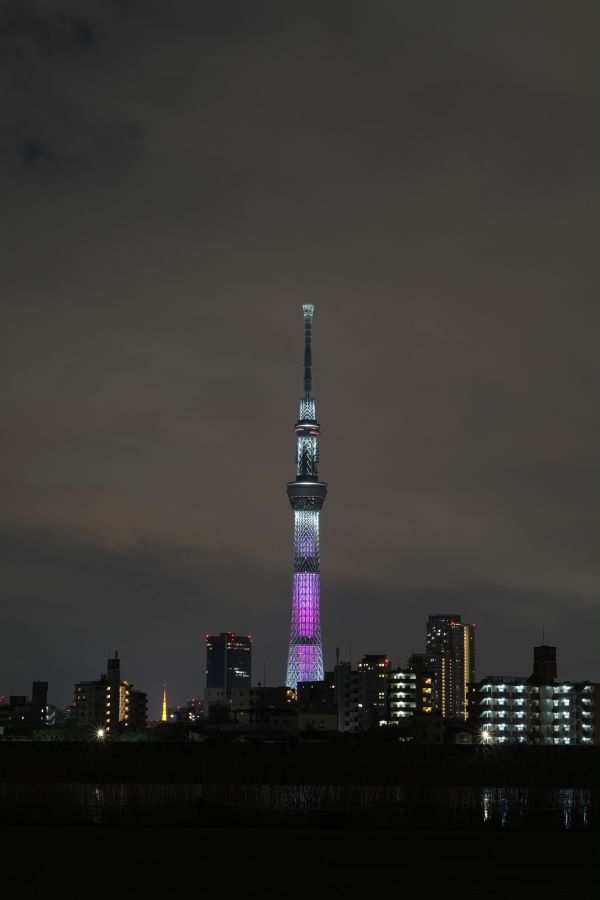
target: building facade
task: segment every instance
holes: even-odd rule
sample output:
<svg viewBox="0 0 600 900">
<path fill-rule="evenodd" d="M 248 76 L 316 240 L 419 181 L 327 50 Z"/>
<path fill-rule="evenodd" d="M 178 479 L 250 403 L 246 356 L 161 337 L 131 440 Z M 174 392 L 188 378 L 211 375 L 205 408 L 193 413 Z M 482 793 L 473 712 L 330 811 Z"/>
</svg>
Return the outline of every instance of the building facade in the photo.
<svg viewBox="0 0 600 900">
<path fill-rule="evenodd" d="M 543 645 L 534 648 L 534 672 L 528 677 L 502 676 L 488 676 L 470 687 L 470 704 L 474 724 L 478 725 L 480 738 L 484 743 L 496 744 L 513 743 L 555 745 L 592 745 L 600 739 L 598 714 L 599 686 L 589 682 L 577 683 L 557 681 L 556 648 Z"/>
<path fill-rule="evenodd" d="M 407 670 L 414 673 L 416 677 L 416 714 L 432 714 L 434 711 L 433 705 L 434 693 L 434 680 L 433 673 L 428 670 L 426 664 L 426 655 L 419 653 L 410 655 L 407 665 Z"/>
<path fill-rule="evenodd" d="M 390 673 L 389 678 L 389 723 L 396 723 L 414 716 L 417 710 L 417 674 L 409 670 L 397 670 Z"/>
<path fill-rule="evenodd" d="M 287 493 L 293 510 L 294 524 L 294 554 L 292 588 L 291 619 L 286 681 L 287 686 L 295 690 L 299 681 L 322 681 L 324 676 L 320 615 L 320 514 L 327 492 L 327 484 L 319 480 L 318 472 L 320 427 L 316 417 L 316 405 L 312 393 L 312 329 L 314 306 L 306 303 L 303 307 L 304 329 L 304 371 L 303 394 L 299 404 L 299 417 L 294 429 L 296 436 L 296 479 L 287 484 Z"/>
<path fill-rule="evenodd" d="M 461 622 L 461 616 L 457 614 L 436 614 L 429 616 L 426 629 L 426 642 L 425 665 L 427 670 L 432 673 L 434 686 L 433 697 L 433 711 L 441 714 L 444 719 L 453 722 L 465 721 L 469 714 L 468 698 L 469 694 L 468 685 L 475 681 L 475 644 L 474 625 Z"/>
<path fill-rule="evenodd" d="M 508 676 L 489 676 L 472 686 L 472 707 L 474 719 L 480 730 L 480 737 L 483 742 L 493 744 L 515 743 L 553 745 L 592 745 L 597 739 L 598 728 L 595 707 L 597 700 L 597 686 L 588 682 L 579 684 L 564 682 L 537 685 L 528 683 L 527 679 Z"/>
<path fill-rule="evenodd" d="M 309 732 L 324 732 L 333 733 L 338 731 L 338 712 L 336 700 L 335 681 L 335 672 L 325 672 L 323 681 L 311 682 L 298 682 L 297 693 L 298 721 L 298 733 Z"/>
<path fill-rule="evenodd" d="M 387 721 L 389 713 L 388 703 L 389 693 L 389 675 L 391 668 L 391 659 L 385 654 L 365 654 L 357 664 L 358 684 L 358 722 L 359 730 L 374 728 Z"/>
<path fill-rule="evenodd" d="M 239 635 L 233 632 L 226 632 L 216 635 L 206 635 L 206 687 L 204 697 L 204 707 L 206 718 L 212 722 L 226 722 L 248 707 L 252 672 L 252 641 L 250 636 Z"/>
<path fill-rule="evenodd" d="M 129 698 L 129 714 L 128 725 L 129 729 L 133 729 L 138 730 L 146 728 L 148 719 L 148 700 L 146 692 L 135 690 L 130 685 Z"/>
<path fill-rule="evenodd" d="M 251 684 L 252 666 L 252 641 L 250 636 L 240 635 L 233 632 L 228 632 L 215 635 L 206 635 L 206 688 L 211 689 L 219 689 L 230 690 L 234 688 L 249 688 Z"/>
<path fill-rule="evenodd" d="M 360 693 L 358 672 L 353 670 L 350 662 L 338 661 L 335 666 L 334 674 L 335 699 L 337 710 L 337 731 L 342 732 L 357 732 L 359 728 L 359 703 Z"/>
</svg>

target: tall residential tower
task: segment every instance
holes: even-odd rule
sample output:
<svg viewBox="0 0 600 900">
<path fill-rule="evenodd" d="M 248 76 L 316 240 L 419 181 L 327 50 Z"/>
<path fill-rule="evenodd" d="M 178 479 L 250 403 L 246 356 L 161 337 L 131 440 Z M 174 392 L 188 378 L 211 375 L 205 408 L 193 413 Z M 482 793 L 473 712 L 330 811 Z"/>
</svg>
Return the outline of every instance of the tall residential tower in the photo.
<svg viewBox="0 0 600 900">
<path fill-rule="evenodd" d="M 295 689 L 299 681 L 322 681 L 324 677 L 320 619 L 320 584 L 319 515 L 327 493 L 327 484 L 319 480 L 318 471 L 320 427 L 316 419 L 316 406 L 312 394 L 312 359 L 311 346 L 314 305 L 303 305 L 304 329 L 304 371 L 303 394 L 299 406 L 299 418 L 294 428 L 297 438 L 295 481 L 288 483 L 287 490 L 294 514 L 294 553 L 291 623 L 286 685 Z"/>
<path fill-rule="evenodd" d="M 434 695 L 433 710 L 441 714 L 443 718 L 453 721 L 465 720 L 468 716 L 468 685 L 475 680 L 475 651 L 474 628 L 472 624 L 462 623 L 460 614 L 437 614 L 430 615 L 427 621 L 425 667 L 434 677 Z"/>
</svg>

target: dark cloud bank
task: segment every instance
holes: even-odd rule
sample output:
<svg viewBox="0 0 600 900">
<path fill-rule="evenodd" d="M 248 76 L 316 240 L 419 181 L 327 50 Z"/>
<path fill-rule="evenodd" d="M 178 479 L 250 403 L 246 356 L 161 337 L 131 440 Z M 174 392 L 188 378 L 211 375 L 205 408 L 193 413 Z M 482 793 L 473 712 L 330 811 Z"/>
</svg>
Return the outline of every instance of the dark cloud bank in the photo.
<svg viewBox="0 0 600 900">
<path fill-rule="evenodd" d="M 108 651 L 120 647 L 129 677 L 156 697 L 165 679 L 177 700 L 202 689 L 203 633 L 226 627 L 254 634 L 259 678 L 268 657 L 268 680 L 281 680 L 285 658 L 289 600 L 290 518 L 283 486 L 292 473 L 294 404 L 300 388 L 299 303 L 315 301 L 316 392 L 323 429 L 322 473 L 331 486 L 322 521 L 325 653 L 387 649 L 398 660 L 421 644 L 426 613 L 451 607 L 478 624 L 479 671 L 528 672 L 530 645 L 545 636 L 559 645 L 561 675 L 598 678 L 599 591 L 598 336 L 598 7 L 593 3 L 545 4 L 21 2 L 0 5 L 2 253 L 0 480 L 3 621 L 0 690 L 25 690 L 32 671 L 50 679 L 55 700 L 64 702 L 75 678 L 97 674 Z"/>
<path fill-rule="evenodd" d="M 6 611 L 6 632 L 12 637 L 3 648 L 3 666 L 13 681 L 5 686 L 11 690 L 27 684 L 32 675 L 52 672 L 53 690 L 58 698 L 69 699 L 75 670 L 80 678 L 97 678 L 107 656 L 119 648 L 127 677 L 148 689 L 157 704 L 162 681 L 168 679 L 169 689 L 176 698 L 200 694 L 203 689 L 203 635 L 234 619 L 240 632 L 251 633 L 255 642 L 255 679 L 272 681 L 280 678 L 285 661 L 284 644 L 288 624 L 287 595 L 290 577 L 281 569 L 275 572 L 233 555 L 207 556 L 198 550 L 144 545 L 119 551 L 41 531 L 0 532 L 0 558 L 3 574 L 1 603 Z M 323 624 L 327 655 L 331 663 L 336 643 L 345 658 L 367 651 L 386 651 L 399 663 L 423 644 L 423 622 L 430 609 L 461 610 L 478 625 L 477 649 L 486 666 L 498 673 L 509 659 L 515 674 L 529 674 L 531 644 L 540 640 L 543 622 L 547 639 L 565 643 L 560 660 L 561 674 L 582 679 L 594 666 L 600 614 L 596 605 L 583 605 L 567 594 L 484 586 L 453 590 L 346 581 L 325 576 L 323 582 L 325 599 Z M 578 645 L 565 637 L 578 633 Z"/>
</svg>

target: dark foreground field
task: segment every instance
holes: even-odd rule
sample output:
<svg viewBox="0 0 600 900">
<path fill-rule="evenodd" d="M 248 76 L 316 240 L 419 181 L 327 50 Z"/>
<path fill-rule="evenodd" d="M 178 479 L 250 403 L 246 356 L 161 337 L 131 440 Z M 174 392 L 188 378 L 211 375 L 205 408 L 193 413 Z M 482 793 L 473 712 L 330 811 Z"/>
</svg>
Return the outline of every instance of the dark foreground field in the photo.
<svg viewBox="0 0 600 900">
<path fill-rule="evenodd" d="M 600 887 L 600 837 L 596 833 L 400 832 L 389 830 L 320 830 L 135 828 L 121 829 L 91 826 L 76 828 L 13 828 L 0 830 L 3 898 L 34 898 L 187 897 L 209 900 L 216 898 L 331 898 L 469 898 L 475 900 L 482 898 L 566 898 L 592 900 Z"/>
</svg>

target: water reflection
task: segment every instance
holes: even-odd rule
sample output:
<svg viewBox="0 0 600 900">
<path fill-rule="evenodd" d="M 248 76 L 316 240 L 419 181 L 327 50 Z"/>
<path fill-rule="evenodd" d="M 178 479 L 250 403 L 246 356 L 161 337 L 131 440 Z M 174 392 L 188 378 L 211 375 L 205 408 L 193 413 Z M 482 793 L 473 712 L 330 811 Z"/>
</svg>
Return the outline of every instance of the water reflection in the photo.
<svg viewBox="0 0 600 900">
<path fill-rule="evenodd" d="M 447 828 L 512 830 L 524 829 L 577 830 L 600 828 L 600 792 L 587 789 L 542 789 L 491 787 L 406 787 L 367 785 L 282 785 L 260 784 L 236 785 L 97 783 L 0 783 L 0 823 L 177 824 L 213 825 L 224 824 L 308 825 L 346 827 Z"/>
</svg>

